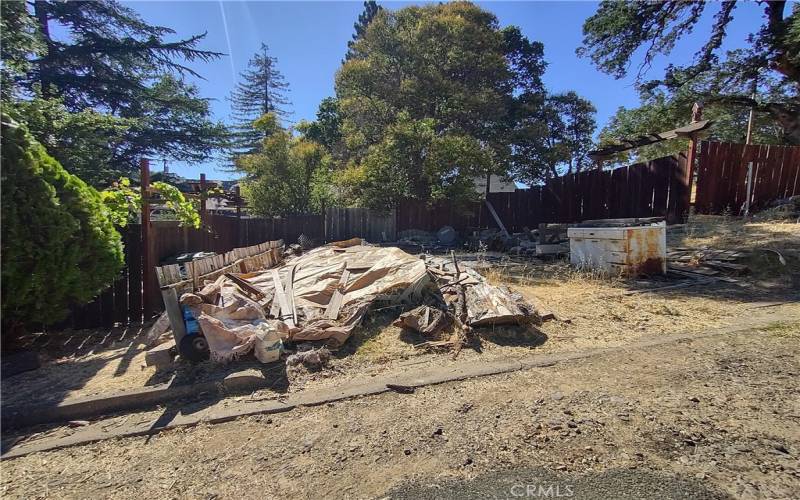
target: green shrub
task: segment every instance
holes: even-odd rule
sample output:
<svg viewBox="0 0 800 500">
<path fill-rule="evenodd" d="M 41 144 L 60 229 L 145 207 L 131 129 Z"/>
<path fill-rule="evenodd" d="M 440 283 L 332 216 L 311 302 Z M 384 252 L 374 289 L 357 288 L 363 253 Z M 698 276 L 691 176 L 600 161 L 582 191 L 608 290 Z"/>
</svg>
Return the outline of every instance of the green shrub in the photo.
<svg viewBox="0 0 800 500">
<path fill-rule="evenodd" d="M 97 191 L 75 176 L 70 174 L 33 139 L 25 128 L 4 114 L 2 120 L 2 307 L 4 332 L 10 327 L 14 329 L 22 325 L 39 323 L 50 324 L 65 318 L 70 305 L 88 302 L 114 280 L 122 268 L 124 260 L 120 235 L 115 229 Z"/>
</svg>

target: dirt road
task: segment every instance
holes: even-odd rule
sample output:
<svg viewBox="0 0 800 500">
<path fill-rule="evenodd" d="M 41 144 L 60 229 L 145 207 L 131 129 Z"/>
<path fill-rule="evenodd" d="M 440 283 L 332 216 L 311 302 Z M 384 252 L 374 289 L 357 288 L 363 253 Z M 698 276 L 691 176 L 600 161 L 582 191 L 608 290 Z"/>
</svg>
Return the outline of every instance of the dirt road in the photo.
<svg viewBox="0 0 800 500">
<path fill-rule="evenodd" d="M 435 497 L 448 491 L 461 497 L 520 497 L 511 487 L 529 481 L 571 490 L 573 498 L 590 498 L 603 491 L 615 496 L 642 491 L 658 498 L 732 495 L 736 497 L 791 498 L 800 490 L 800 390 L 796 381 L 800 371 L 800 323 L 794 321 L 744 333 L 720 335 L 655 347 L 627 349 L 561 365 L 419 389 L 413 394 L 388 394 L 274 415 L 251 417 L 219 425 L 180 429 L 147 438 L 131 438 L 31 455 L 3 462 L 2 493 L 5 498 L 75 497 L 234 498 L 308 497 L 312 498 Z"/>
</svg>

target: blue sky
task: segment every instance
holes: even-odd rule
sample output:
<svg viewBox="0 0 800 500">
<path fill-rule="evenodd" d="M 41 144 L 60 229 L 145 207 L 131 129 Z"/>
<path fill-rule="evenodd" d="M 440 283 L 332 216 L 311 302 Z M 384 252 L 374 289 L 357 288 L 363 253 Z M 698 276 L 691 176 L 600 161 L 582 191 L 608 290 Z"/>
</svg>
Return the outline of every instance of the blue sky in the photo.
<svg viewBox="0 0 800 500">
<path fill-rule="evenodd" d="M 313 119 L 319 102 L 334 93 L 334 77 L 353 32 L 353 24 L 363 9 L 361 1 L 354 2 L 178 1 L 150 1 L 122 2 L 138 12 L 147 22 L 173 28 L 179 38 L 204 32 L 208 34 L 201 47 L 229 54 L 217 61 L 192 65 L 205 79 L 196 81 L 202 96 L 212 99 L 213 118 L 227 121 L 230 113 L 228 97 L 239 72 L 246 68 L 248 60 L 263 42 L 268 44 L 290 86 L 291 120 Z M 546 60 L 549 64 L 544 80 L 550 92 L 574 90 L 597 106 L 598 131 L 620 106 L 632 107 L 639 104 L 632 77 L 618 81 L 597 71 L 588 60 L 575 56 L 575 50 L 582 40 L 582 24 L 597 8 L 596 2 L 478 2 L 480 6 L 496 14 L 501 25 L 517 25 L 527 37 L 544 43 Z M 754 3 L 739 6 L 735 12 L 735 19 L 729 30 L 725 48 L 743 47 L 747 35 L 760 27 L 763 10 Z M 695 31 L 678 45 L 669 59 L 661 58 L 648 74 L 656 77 L 667 62 L 688 63 L 709 30 L 712 16 L 707 14 Z M 232 174 L 224 172 L 214 160 L 201 164 L 172 164 L 170 169 L 184 176 L 197 178 L 202 171 L 214 179 L 231 178 Z M 394 9 L 420 2 L 379 2 L 384 7 Z"/>
</svg>

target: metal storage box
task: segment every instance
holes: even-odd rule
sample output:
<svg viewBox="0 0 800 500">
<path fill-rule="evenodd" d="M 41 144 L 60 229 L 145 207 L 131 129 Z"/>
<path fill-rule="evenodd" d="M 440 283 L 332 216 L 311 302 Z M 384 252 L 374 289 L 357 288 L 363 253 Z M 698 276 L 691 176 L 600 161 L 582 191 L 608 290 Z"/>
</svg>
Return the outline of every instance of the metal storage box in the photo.
<svg viewBox="0 0 800 500">
<path fill-rule="evenodd" d="M 666 224 L 662 222 L 654 225 L 623 227 L 580 227 L 567 229 L 570 242 L 570 263 L 583 268 L 596 269 L 615 274 L 633 275 L 644 274 L 666 274 Z"/>
</svg>

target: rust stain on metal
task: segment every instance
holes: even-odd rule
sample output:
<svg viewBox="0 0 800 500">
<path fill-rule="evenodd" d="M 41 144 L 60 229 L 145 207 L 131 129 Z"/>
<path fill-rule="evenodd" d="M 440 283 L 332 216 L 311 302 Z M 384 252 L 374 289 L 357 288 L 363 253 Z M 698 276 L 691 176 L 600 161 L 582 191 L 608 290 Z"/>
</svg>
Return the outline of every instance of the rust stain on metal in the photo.
<svg viewBox="0 0 800 500">
<path fill-rule="evenodd" d="M 661 274 L 664 272 L 665 262 L 659 243 L 659 233 L 655 231 L 626 229 L 626 239 L 628 243 L 627 264 L 630 274 L 636 275 L 641 274 Z"/>
</svg>

